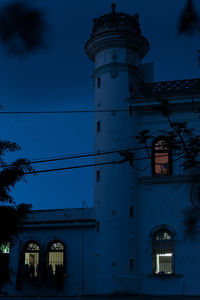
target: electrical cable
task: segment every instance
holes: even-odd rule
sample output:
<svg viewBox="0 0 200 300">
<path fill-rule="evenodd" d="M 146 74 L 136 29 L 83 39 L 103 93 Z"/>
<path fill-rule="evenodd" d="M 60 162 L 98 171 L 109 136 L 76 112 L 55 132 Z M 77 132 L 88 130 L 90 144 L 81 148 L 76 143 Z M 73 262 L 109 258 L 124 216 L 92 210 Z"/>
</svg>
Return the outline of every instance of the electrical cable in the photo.
<svg viewBox="0 0 200 300">
<path fill-rule="evenodd" d="M 114 161 L 99 163 L 89 164 L 74 166 L 67 167 L 57 168 L 48 169 L 28 172 L 25 173 L 25 175 L 30 174 L 44 173 L 49 172 L 53 172 L 67 170 L 78 169 L 80 168 L 91 167 L 105 165 L 117 164 L 121 164 L 125 162 L 139 161 L 140 160 L 150 159 L 147 155 L 146 157 L 142 157 L 132 158 L 130 161 L 126 159 L 123 159 L 118 161 Z M 155 157 L 159 158 L 158 157 L 166 156 L 165 154 L 161 155 Z M 141 171 L 146 169 L 148 167 L 144 167 L 146 168 L 139 170 Z M 157 163 L 157 165 L 162 165 L 162 163 Z M 135 167 L 134 165 L 133 167 Z"/>
<path fill-rule="evenodd" d="M 118 153 L 125 151 L 135 151 L 142 150 L 151 149 L 154 147 L 152 146 L 147 146 L 149 147 L 144 146 L 143 147 L 139 147 L 131 148 L 120 149 L 109 151 L 100 152 L 92 153 L 86 153 L 74 155 L 69 155 L 63 156 L 65 155 L 55 158 L 50 158 L 38 160 L 37 159 L 33 160 L 31 160 L 26 164 L 37 164 L 50 162 L 66 160 L 71 159 L 75 159 L 80 158 L 97 156 Z M 4 167 L 8 167 L 13 165 L 13 163 L 9 163 L 9 164 L 0 165 L 0 168 Z M 178 144 L 181 142 L 177 142 Z"/>
<path fill-rule="evenodd" d="M 103 110 L 72 110 L 54 111 L 0 111 L 1 116 L 2 115 L 25 114 L 72 114 L 79 113 L 77 114 L 84 113 L 107 113 L 124 112 L 128 112 L 131 110 L 127 109 L 107 109 Z"/>
</svg>

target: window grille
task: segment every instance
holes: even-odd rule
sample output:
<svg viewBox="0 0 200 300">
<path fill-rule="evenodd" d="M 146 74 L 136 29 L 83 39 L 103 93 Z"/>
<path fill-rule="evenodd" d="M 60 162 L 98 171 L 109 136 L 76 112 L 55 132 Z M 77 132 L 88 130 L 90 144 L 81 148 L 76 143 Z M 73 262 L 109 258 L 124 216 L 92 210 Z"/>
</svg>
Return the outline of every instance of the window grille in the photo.
<svg viewBox="0 0 200 300">
<path fill-rule="evenodd" d="M 25 278 L 34 277 L 35 277 L 38 275 L 39 271 L 39 263 L 40 247 L 38 243 L 34 241 L 28 241 L 24 246 L 24 260 L 25 268 L 24 272 L 25 274 Z"/>
<path fill-rule="evenodd" d="M 160 139 L 156 139 L 153 144 L 152 157 L 152 175 L 155 176 L 168 176 L 172 174 L 172 152 L 169 143 L 166 138 L 158 138 Z"/>
<path fill-rule="evenodd" d="M 173 267 L 174 246 L 174 243 L 171 232 L 165 229 L 161 229 L 157 231 L 156 231 L 153 236 L 152 250 L 153 254 L 153 273 L 158 274 L 171 274 L 174 272 Z"/>
<path fill-rule="evenodd" d="M 59 241 L 54 241 L 50 243 L 48 247 L 48 268 L 50 273 L 51 271 L 53 275 L 57 275 L 55 274 L 60 273 L 64 274 L 64 251 L 65 249 L 63 244 Z"/>
</svg>

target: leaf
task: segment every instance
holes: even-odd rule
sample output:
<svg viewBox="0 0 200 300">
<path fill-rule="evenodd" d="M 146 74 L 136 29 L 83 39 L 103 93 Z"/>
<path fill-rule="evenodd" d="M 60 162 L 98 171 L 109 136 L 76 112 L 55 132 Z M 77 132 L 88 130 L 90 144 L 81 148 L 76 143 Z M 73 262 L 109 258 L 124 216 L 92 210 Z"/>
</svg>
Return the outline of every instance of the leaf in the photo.
<svg viewBox="0 0 200 300">
<path fill-rule="evenodd" d="M 179 34 L 186 34 L 191 35 L 195 33 L 197 31 L 199 31 L 199 17 L 194 7 L 193 2 L 192 0 L 187 0 L 186 6 L 185 7 L 181 15 L 179 22 Z"/>
</svg>

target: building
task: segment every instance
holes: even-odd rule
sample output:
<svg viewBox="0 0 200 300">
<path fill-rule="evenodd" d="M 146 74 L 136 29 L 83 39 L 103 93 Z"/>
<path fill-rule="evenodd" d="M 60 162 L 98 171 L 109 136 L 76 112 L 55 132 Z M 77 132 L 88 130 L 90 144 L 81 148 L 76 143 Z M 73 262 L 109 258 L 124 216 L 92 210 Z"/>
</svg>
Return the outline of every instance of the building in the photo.
<svg viewBox="0 0 200 300">
<path fill-rule="evenodd" d="M 149 295 L 200 295 L 200 288 L 198 274 L 200 267 L 200 242 L 198 234 L 195 242 L 185 237 L 183 227 L 184 210 L 191 207 L 191 195 L 194 189 L 193 173 L 183 171 L 181 160 L 174 157 L 166 136 L 170 125 L 154 108 L 158 99 L 167 99 L 173 111 L 173 118 L 177 121 L 189 121 L 190 125 L 198 130 L 199 126 L 198 114 L 194 114 L 191 99 L 198 101 L 200 94 L 200 79 L 159 82 L 153 82 L 153 64 L 142 64 L 142 60 L 150 47 L 146 38 L 142 36 L 138 17 L 116 12 L 113 4 L 112 12 L 95 19 L 91 36 L 85 46 L 86 53 L 95 64 L 93 77 L 95 88 L 95 153 L 100 154 L 95 156 L 95 185 L 94 208 L 33 211 L 25 225 L 25 229 L 17 244 L 10 254 L 10 264 L 13 270 L 12 284 L 7 287 L 10 296 L 55 296 L 124 295 L 142 294 Z M 147 129 L 154 133 L 148 144 L 151 160 L 147 156 L 147 152 L 144 146 L 139 146 L 135 136 Z M 135 156 L 126 158 L 133 151 Z M 8 249 L 4 249 L 6 258 L 8 254 Z"/>
</svg>

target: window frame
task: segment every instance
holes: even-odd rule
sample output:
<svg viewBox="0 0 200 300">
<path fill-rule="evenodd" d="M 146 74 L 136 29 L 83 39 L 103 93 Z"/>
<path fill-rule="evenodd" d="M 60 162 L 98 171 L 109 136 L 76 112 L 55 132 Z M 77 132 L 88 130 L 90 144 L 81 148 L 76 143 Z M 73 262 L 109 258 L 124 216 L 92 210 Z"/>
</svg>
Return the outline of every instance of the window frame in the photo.
<svg viewBox="0 0 200 300">
<path fill-rule="evenodd" d="M 173 159 L 172 154 L 172 150 L 170 146 L 170 140 L 168 137 L 164 136 L 159 136 L 153 140 L 152 147 L 151 167 L 152 171 L 152 176 L 159 177 L 171 176 L 173 172 L 173 165 L 172 161 Z M 167 153 L 168 155 L 168 173 L 166 174 L 156 173 L 155 169 L 156 159 L 156 153 Z M 169 148 L 165 150 L 159 149 L 161 150 L 157 150 L 155 149 L 156 145 L 159 141 L 165 141 L 168 147 Z"/>
<path fill-rule="evenodd" d="M 66 247 L 63 241 L 62 241 L 58 239 L 54 240 L 53 240 L 49 242 L 47 246 L 46 256 L 46 260 L 47 266 L 46 264 L 47 271 L 50 264 L 49 263 L 49 253 L 52 252 L 62 252 L 63 254 L 63 267 L 64 277 L 66 273 Z M 54 243 L 60 243 L 63 247 L 63 249 L 59 250 L 52 250 L 51 247 Z M 53 270 L 53 274 L 55 277 L 55 273 Z"/>
<path fill-rule="evenodd" d="M 152 271 L 153 275 L 160 276 L 170 276 L 174 275 L 175 271 L 174 258 L 175 257 L 174 250 L 174 235 L 172 231 L 165 227 L 164 228 L 160 228 L 155 231 L 154 232 L 152 236 Z M 166 273 L 162 271 L 161 272 L 157 272 L 157 261 L 156 263 L 157 255 L 160 254 L 167 254 L 169 253 L 173 254 L 171 255 L 172 257 L 170 263 L 170 267 L 172 271 L 171 273 Z M 167 233 L 170 237 L 170 239 L 156 239 L 156 237 L 161 233 Z M 158 248 L 159 244 L 161 248 L 161 249 Z M 168 244 L 167 246 L 167 242 L 168 240 Z"/>
<path fill-rule="evenodd" d="M 37 272 L 37 266 L 38 264 L 40 269 L 41 252 L 41 248 L 39 242 L 35 240 L 29 240 L 25 242 L 23 246 L 23 263 L 25 268 L 26 264 L 26 253 L 38 253 L 38 260 L 36 266 L 34 263 L 35 272 L 35 274 L 36 275 L 32 276 L 32 278 L 36 278 L 39 274 Z M 38 246 L 40 248 L 38 249 L 28 249 L 28 245 L 31 245 L 29 244 L 34 244 Z M 30 265 L 29 266 L 30 268 Z"/>
</svg>

